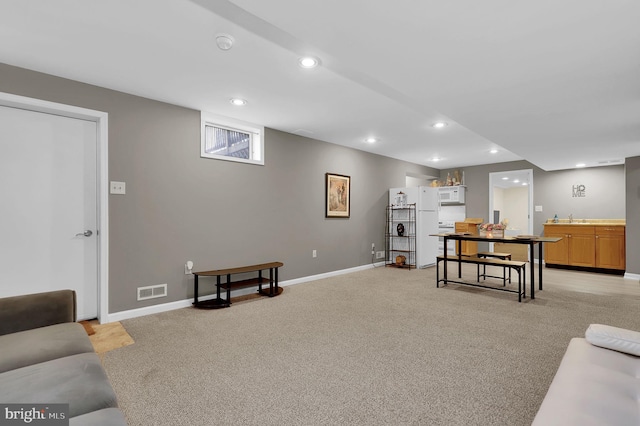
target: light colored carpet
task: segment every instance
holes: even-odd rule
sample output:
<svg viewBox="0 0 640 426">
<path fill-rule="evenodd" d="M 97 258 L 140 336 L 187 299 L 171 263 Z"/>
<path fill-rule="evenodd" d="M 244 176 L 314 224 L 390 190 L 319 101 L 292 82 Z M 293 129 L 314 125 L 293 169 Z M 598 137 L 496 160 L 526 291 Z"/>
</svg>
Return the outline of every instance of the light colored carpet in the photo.
<svg viewBox="0 0 640 426">
<path fill-rule="evenodd" d="M 450 284 L 438 290 L 434 285 L 435 268 L 408 271 L 388 268 L 379 268 L 290 287 L 280 296 L 235 304 L 227 309 L 207 311 L 188 308 L 122 321 L 137 344 L 104 354 L 103 362 L 130 425 L 530 425 L 553 377 L 570 339 L 583 334 L 590 323 L 600 323 L 640 330 L 639 297 L 595 295 L 556 289 L 550 281 L 534 301 L 517 302 L 517 295 Z"/>
</svg>

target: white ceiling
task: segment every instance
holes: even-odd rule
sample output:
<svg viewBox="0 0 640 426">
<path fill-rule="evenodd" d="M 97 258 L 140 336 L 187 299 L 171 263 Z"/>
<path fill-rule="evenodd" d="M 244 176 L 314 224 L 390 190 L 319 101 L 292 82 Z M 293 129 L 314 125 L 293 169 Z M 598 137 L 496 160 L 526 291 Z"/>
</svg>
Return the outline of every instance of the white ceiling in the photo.
<svg viewBox="0 0 640 426">
<path fill-rule="evenodd" d="M 526 159 L 544 170 L 567 169 L 579 163 L 595 166 L 623 163 L 625 157 L 640 156 L 640 2 L 635 0 L 546 0 L 526 1 L 499 0 L 419 1 L 331 0 L 313 1 L 291 0 L 92 0 L 0 0 L 0 62 L 260 124 L 264 126 L 441 169 Z M 236 41 L 232 50 L 222 51 L 215 46 L 215 34 L 228 32 Z M 321 59 L 321 66 L 309 71 L 296 66 L 299 56 L 311 54 Z M 245 107 L 233 107 L 228 101 L 235 96 L 249 101 Z M 440 119 L 450 124 L 439 131 L 430 126 Z M 363 141 L 370 135 L 379 139 L 373 145 Z"/>
</svg>

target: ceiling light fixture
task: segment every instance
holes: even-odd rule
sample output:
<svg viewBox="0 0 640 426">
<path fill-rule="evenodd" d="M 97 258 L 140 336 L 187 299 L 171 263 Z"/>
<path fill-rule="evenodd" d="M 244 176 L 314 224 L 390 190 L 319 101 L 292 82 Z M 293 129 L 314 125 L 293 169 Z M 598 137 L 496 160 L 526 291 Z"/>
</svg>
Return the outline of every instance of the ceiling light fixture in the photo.
<svg viewBox="0 0 640 426">
<path fill-rule="evenodd" d="M 308 57 L 303 57 L 299 58 L 298 62 L 301 67 L 304 68 L 309 69 L 317 67 L 319 65 L 319 61 L 316 57 L 306 56 Z"/>
<path fill-rule="evenodd" d="M 498 153 L 498 150 L 494 148 L 495 149 L 491 149 L 490 152 L 491 154 L 495 154 Z"/>
<path fill-rule="evenodd" d="M 447 126 L 449 124 L 445 122 L 437 122 L 433 124 L 432 127 L 437 129 L 441 129 Z"/>
<path fill-rule="evenodd" d="M 377 139 L 373 137 L 370 137 L 365 139 L 365 142 L 369 143 L 373 143 L 377 142 Z"/>
<path fill-rule="evenodd" d="M 441 159 L 437 157 L 433 157 L 431 160 L 431 161 L 436 162 L 440 161 Z"/>
<path fill-rule="evenodd" d="M 576 166 L 577 168 L 581 168 L 586 167 L 586 164 L 584 163 L 580 163 L 576 164 Z"/>
<path fill-rule="evenodd" d="M 235 41 L 233 37 L 227 34 L 217 34 L 216 37 L 216 43 L 218 47 L 219 48 L 224 51 L 230 50 L 233 46 L 234 42 Z"/>
<path fill-rule="evenodd" d="M 235 106 L 243 106 L 247 104 L 247 101 L 243 99 L 237 98 L 232 98 L 231 100 L 230 98 L 230 103 Z"/>
</svg>

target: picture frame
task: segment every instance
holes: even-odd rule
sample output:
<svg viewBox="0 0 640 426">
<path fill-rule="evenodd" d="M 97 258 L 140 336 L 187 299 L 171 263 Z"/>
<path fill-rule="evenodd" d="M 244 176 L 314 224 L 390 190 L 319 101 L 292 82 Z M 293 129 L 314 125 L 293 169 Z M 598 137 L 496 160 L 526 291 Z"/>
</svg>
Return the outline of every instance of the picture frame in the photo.
<svg viewBox="0 0 640 426">
<path fill-rule="evenodd" d="M 325 215 L 326 218 L 350 218 L 350 186 L 351 180 L 350 176 L 343 175 L 332 173 L 326 173 L 325 178 L 325 204 L 326 208 Z"/>
</svg>

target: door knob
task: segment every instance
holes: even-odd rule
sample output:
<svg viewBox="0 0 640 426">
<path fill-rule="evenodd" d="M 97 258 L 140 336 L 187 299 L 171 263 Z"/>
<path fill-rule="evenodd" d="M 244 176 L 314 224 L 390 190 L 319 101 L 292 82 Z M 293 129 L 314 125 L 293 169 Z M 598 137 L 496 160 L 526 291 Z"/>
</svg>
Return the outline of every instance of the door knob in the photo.
<svg viewBox="0 0 640 426">
<path fill-rule="evenodd" d="M 80 233 L 76 234 L 76 237 L 80 236 L 89 237 L 94 233 L 90 230 L 87 230 L 82 233 Z"/>
</svg>

